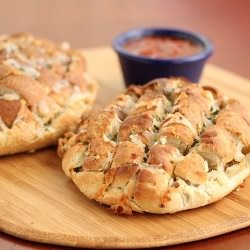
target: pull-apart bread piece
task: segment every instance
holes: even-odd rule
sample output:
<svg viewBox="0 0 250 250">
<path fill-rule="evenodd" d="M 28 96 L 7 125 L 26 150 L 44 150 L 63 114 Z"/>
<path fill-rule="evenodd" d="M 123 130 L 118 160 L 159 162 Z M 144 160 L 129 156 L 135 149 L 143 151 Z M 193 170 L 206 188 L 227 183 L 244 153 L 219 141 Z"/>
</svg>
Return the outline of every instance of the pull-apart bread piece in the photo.
<svg viewBox="0 0 250 250">
<path fill-rule="evenodd" d="M 81 116 L 90 109 L 95 99 L 97 90 L 97 84 L 86 72 L 84 59 L 80 51 L 70 49 L 69 44 L 65 43 L 58 45 L 52 42 L 35 38 L 31 35 L 27 34 L 9 36 L 0 36 L 0 155 L 10 154 L 27 151 L 33 151 L 39 148 L 55 143 L 59 137 L 72 126 L 76 126 L 80 121 Z"/>
<path fill-rule="evenodd" d="M 62 166 L 64 171 L 87 197 L 108 205 L 117 213 L 131 214 L 131 211 L 157 213 L 170 213 L 203 206 L 221 199 L 233 190 L 250 175 L 250 112 L 237 101 L 228 99 L 211 87 L 204 87 L 178 79 L 157 79 L 142 87 L 133 86 L 117 97 L 115 101 L 83 122 L 75 133 L 69 133 L 59 141 L 58 153 L 62 158 Z"/>
</svg>

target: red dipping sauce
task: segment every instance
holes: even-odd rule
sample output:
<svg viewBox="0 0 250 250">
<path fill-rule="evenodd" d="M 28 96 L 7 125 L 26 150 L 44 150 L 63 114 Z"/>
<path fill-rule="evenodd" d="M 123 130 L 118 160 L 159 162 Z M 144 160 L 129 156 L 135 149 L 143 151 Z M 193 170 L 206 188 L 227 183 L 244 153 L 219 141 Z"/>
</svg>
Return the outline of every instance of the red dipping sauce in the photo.
<svg viewBox="0 0 250 250">
<path fill-rule="evenodd" d="M 151 58 L 170 59 L 184 57 L 193 55 L 198 53 L 202 50 L 202 46 L 187 39 L 175 37 L 148 36 L 146 36 L 139 39 L 129 41 L 123 46 L 126 50 L 133 54 L 147 57 Z"/>
</svg>

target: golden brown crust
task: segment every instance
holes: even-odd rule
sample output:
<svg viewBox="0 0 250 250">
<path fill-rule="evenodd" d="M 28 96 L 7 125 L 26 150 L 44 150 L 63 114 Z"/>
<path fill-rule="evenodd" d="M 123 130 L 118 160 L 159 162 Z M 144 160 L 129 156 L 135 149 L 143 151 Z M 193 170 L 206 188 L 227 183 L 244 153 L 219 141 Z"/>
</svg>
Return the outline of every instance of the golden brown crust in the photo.
<svg viewBox="0 0 250 250">
<path fill-rule="evenodd" d="M 124 164 L 128 164 L 137 163 L 141 162 L 143 158 L 143 151 L 141 147 L 129 141 L 124 141 L 126 142 L 121 142 L 118 146 L 112 162 L 111 168 L 117 168 L 122 165 Z"/>
<path fill-rule="evenodd" d="M 225 109 L 220 112 L 215 123 L 219 126 L 224 128 L 237 137 L 239 137 L 243 142 L 246 147 L 250 147 L 250 132 L 249 128 L 250 124 L 250 115 L 248 111 L 244 106 L 237 102 L 233 102 L 228 105 Z"/>
<path fill-rule="evenodd" d="M 80 52 L 70 49 L 69 44 L 58 45 L 46 40 L 38 39 L 28 34 L 18 34 L 11 36 L 1 36 L 0 39 L 0 144 L 0 155 L 9 154 L 26 151 L 31 151 L 52 144 L 56 143 L 58 137 L 62 135 L 66 129 L 76 126 L 84 112 L 87 112 L 91 107 L 96 95 L 97 85 L 93 79 L 85 73 L 85 64 L 84 59 Z"/>
<path fill-rule="evenodd" d="M 117 213 L 131 214 L 132 212 L 171 213 L 197 207 L 203 206 L 222 198 L 239 185 L 250 173 L 250 154 L 244 151 L 250 139 L 249 111 L 241 109 L 236 102 L 229 101 L 213 89 L 205 88 L 187 82 L 181 79 L 162 79 L 153 80 L 148 84 L 140 87 L 132 86 L 122 94 L 118 96 L 112 104 L 91 117 L 81 125 L 76 133 L 61 139 L 58 151 L 63 160 L 62 164 L 65 172 L 88 198 L 107 204 Z M 243 124 L 238 125 L 234 118 L 241 119 Z M 234 126 L 223 121 L 228 118 Z"/>
<path fill-rule="evenodd" d="M 229 162 L 233 159 L 236 152 L 237 146 L 236 140 L 234 139 L 230 133 L 229 133 L 224 129 L 216 125 L 215 125 L 208 127 L 205 132 L 201 135 L 201 142 L 198 150 L 206 159 L 206 154 L 208 153 L 218 157 L 223 163 L 225 163 Z"/>
<path fill-rule="evenodd" d="M 88 154 L 88 155 L 85 159 L 82 165 L 84 169 L 93 170 L 102 170 L 108 167 L 107 165 L 111 163 L 106 160 L 109 156 L 109 153 L 112 157 L 116 148 L 111 142 L 106 142 L 101 138 L 97 138 L 92 140 L 91 141 L 89 145 Z"/>
<path fill-rule="evenodd" d="M 182 152 L 185 152 L 192 144 L 195 138 L 195 135 L 191 129 L 183 124 L 177 123 L 172 123 L 174 124 L 170 124 L 167 126 L 163 125 L 160 130 L 160 138 L 162 138 L 170 142 Z"/>
<path fill-rule="evenodd" d="M 0 80 L 0 84 L 1 88 L 6 89 L 4 88 L 9 89 L 18 93 L 19 93 L 22 98 L 26 101 L 28 106 L 34 106 L 34 105 L 39 103 L 41 100 L 45 98 L 46 94 L 44 87 L 37 81 L 28 77 L 29 76 L 21 75 L 12 75 L 12 74 L 7 77 L 3 78 Z"/>
<path fill-rule="evenodd" d="M 191 89 L 186 87 L 182 93 L 181 91 L 181 93 L 176 100 L 176 102 L 174 111 L 180 113 L 184 116 L 190 121 L 194 128 L 198 133 L 201 131 L 203 123 L 203 119 L 204 113 L 209 114 L 211 107 L 211 100 L 202 95 L 203 90 L 201 89 L 194 89 L 193 85 Z"/>
<path fill-rule="evenodd" d="M 130 140 L 130 137 L 136 134 L 139 136 L 144 143 L 148 143 L 150 139 L 150 137 L 153 127 L 153 122 L 151 117 L 147 114 L 143 114 L 141 115 L 136 115 L 127 117 L 123 122 L 120 127 L 119 132 L 119 140 L 121 141 L 125 141 Z"/>
<path fill-rule="evenodd" d="M 196 184 L 201 184 L 207 181 L 207 177 L 208 175 L 206 167 L 205 161 L 199 154 L 194 151 L 187 155 L 181 162 L 177 163 L 175 168 L 174 173 L 176 177 L 179 177 L 193 184 L 198 185 Z"/>
<path fill-rule="evenodd" d="M 114 110 L 110 110 L 106 111 L 105 109 L 105 111 L 95 114 L 91 117 L 88 128 L 87 129 L 87 134 L 89 138 L 102 138 L 104 134 L 110 135 L 113 133 L 113 129 L 115 129 L 116 128 L 112 126 L 113 123 L 117 123 L 120 121 L 119 120 L 118 116 Z"/>
<path fill-rule="evenodd" d="M 148 160 L 148 164 L 155 166 L 159 168 L 163 168 L 165 171 L 171 175 L 172 175 L 174 168 L 174 159 L 175 159 L 180 156 L 180 154 L 177 148 L 169 144 L 168 145 L 156 144 L 150 148 Z"/>
<path fill-rule="evenodd" d="M 0 117 L 1 117 L 3 122 L 9 127 L 11 127 L 14 121 L 15 121 L 21 106 L 21 105 L 20 101 L 12 100 L 14 101 L 2 100 L 0 98 Z"/>
</svg>

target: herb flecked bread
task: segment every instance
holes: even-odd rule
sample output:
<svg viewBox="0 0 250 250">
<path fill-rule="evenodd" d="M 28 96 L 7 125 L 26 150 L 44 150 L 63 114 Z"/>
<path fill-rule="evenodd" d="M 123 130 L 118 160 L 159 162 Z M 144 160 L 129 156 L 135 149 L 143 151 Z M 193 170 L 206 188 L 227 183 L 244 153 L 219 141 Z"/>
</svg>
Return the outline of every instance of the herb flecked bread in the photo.
<svg viewBox="0 0 250 250">
<path fill-rule="evenodd" d="M 0 36 L 0 155 L 11 154 L 19 152 L 30 151 L 55 143 L 62 134 L 71 127 L 74 127 L 80 121 L 80 117 L 91 108 L 96 96 L 97 89 L 97 85 L 93 79 L 86 73 L 84 59 L 80 51 L 70 49 L 69 44 L 65 43 L 58 45 L 46 40 L 38 39 L 28 34 L 21 34 L 10 36 Z"/>
<path fill-rule="evenodd" d="M 203 87 L 178 79 L 157 79 L 142 87 L 133 86 L 117 97 L 114 102 L 88 119 L 83 121 L 76 133 L 68 133 L 64 138 L 60 139 L 58 152 L 62 159 L 62 166 L 64 171 L 87 197 L 108 205 L 117 213 L 131 214 L 131 211 L 157 213 L 170 213 L 198 207 L 214 202 L 222 198 L 232 191 L 250 175 L 250 112 L 237 101 L 228 99 L 211 87 Z"/>
</svg>

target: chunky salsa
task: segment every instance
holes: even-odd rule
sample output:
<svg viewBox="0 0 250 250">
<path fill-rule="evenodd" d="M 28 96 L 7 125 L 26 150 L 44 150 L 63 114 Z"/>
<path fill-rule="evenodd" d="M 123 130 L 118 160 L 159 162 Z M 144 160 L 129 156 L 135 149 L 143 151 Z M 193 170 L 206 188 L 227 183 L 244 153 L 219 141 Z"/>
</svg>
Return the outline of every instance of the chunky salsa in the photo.
<svg viewBox="0 0 250 250">
<path fill-rule="evenodd" d="M 148 36 L 138 39 L 129 41 L 123 46 L 126 50 L 133 54 L 153 58 L 167 58 L 167 59 L 183 57 L 192 55 L 200 52 L 202 50 L 202 46 L 187 39 L 175 37 Z"/>
</svg>

